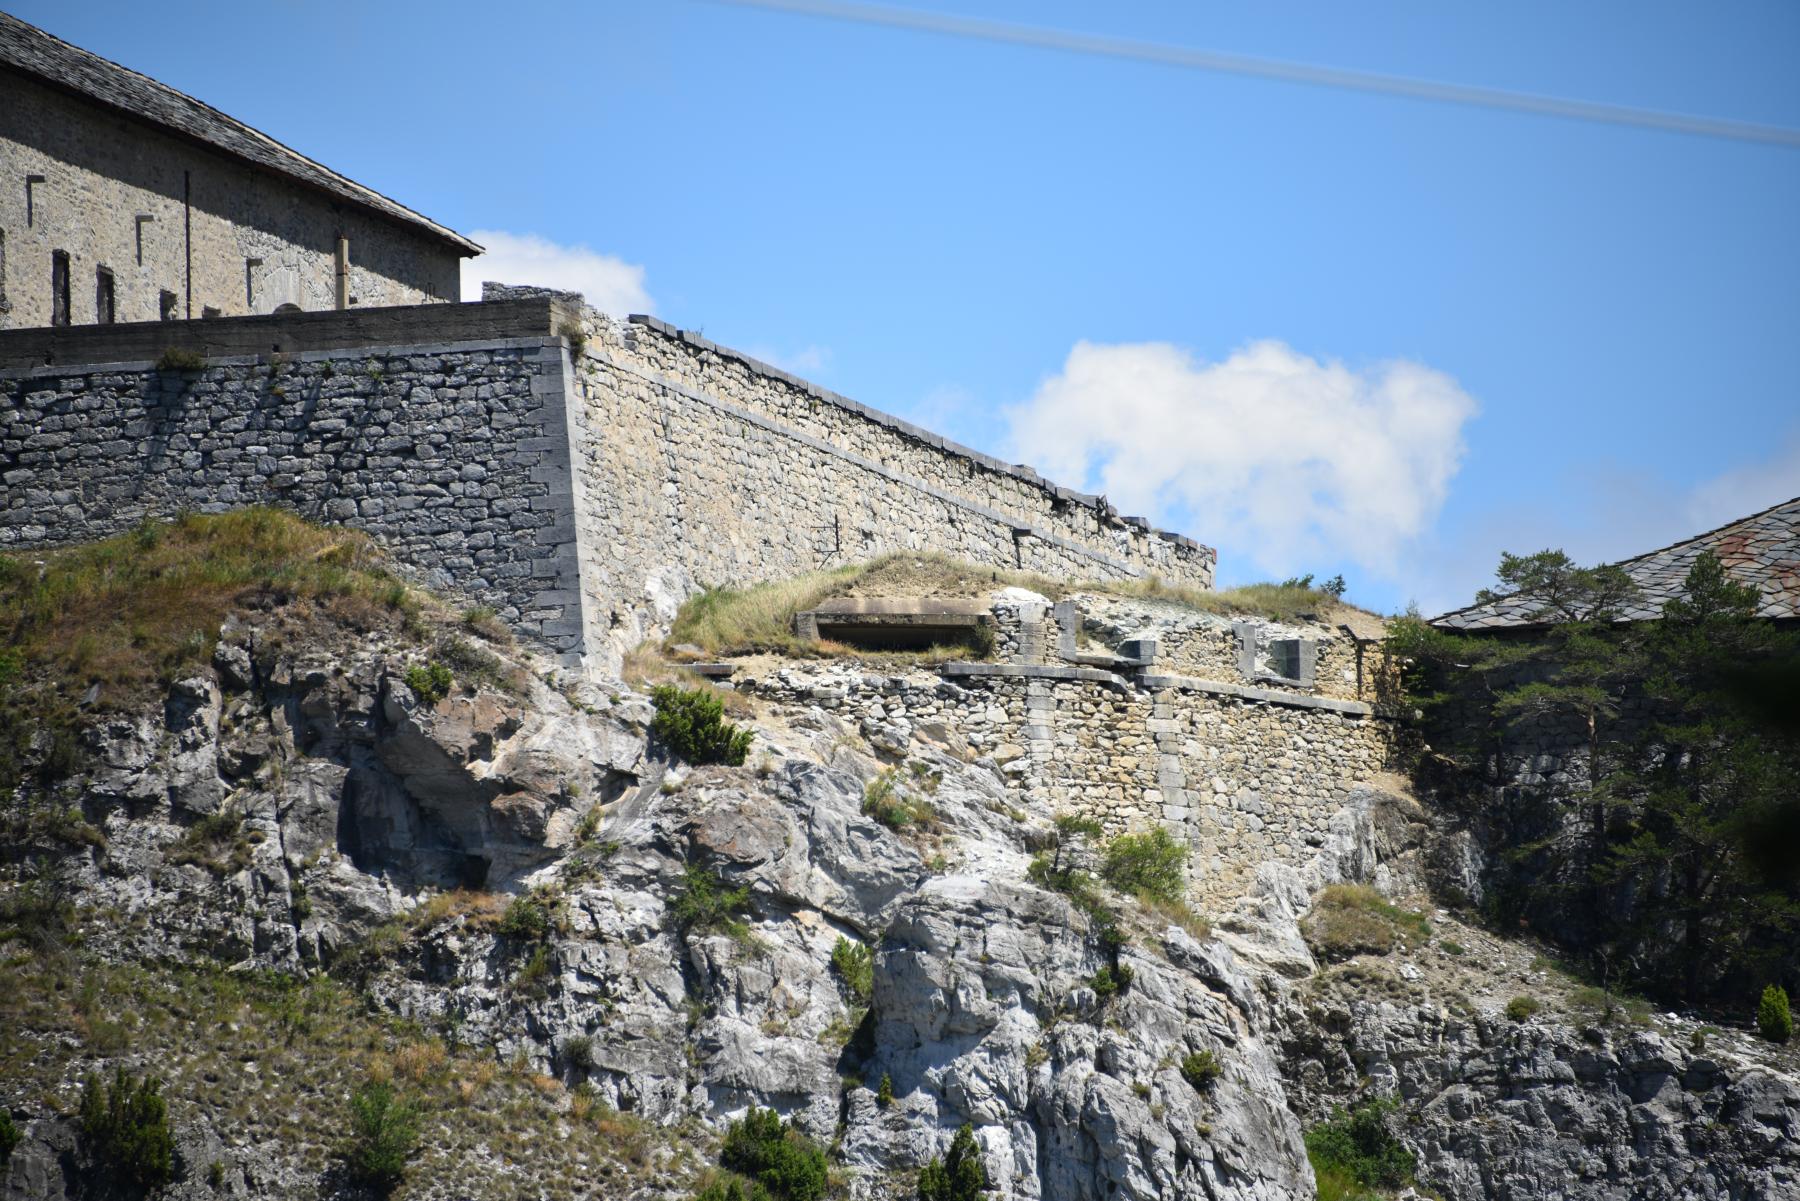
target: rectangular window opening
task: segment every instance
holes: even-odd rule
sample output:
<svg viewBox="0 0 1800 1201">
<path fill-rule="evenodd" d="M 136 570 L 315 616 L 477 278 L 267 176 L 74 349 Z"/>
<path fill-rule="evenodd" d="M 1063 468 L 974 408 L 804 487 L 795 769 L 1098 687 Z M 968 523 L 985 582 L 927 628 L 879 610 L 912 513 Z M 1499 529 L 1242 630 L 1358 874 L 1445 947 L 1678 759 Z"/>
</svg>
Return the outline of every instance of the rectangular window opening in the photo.
<svg viewBox="0 0 1800 1201">
<path fill-rule="evenodd" d="M 6 242 L 4 229 L 0 229 L 0 313 L 10 312 L 10 306 L 7 299 L 6 284 Z"/>
<path fill-rule="evenodd" d="M 116 322 L 116 299 L 114 273 L 108 268 L 100 265 L 96 270 L 96 323 L 101 324 L 112 324 Z"/>
<path fill-rule="evenodd" d="M 67 326 L 70 322 L 70 298 L 69 257 L 66 251 L 57 250 L 52 253 L 52 301 L 51 322 L 52 326 Z"/>
<path fill-rule="evenodd" d="M 171 321 L 176 319 L 176 311 L 178 303 L 178 297 L 175 292 L 167 290 L 161 290 L 159 294 L 159 319 L 163 321 Z"/>
<path fill-rule="evenodd" d="M 1269 642 L 1269 657 L 1270 669 L 1273 674 L 1285 680 L 1299 680 L 1301 676 L 1301 655 L 1302 641 L 1297 639 L 1280 639 Z"/>
<path fill-rule="evenodd" d="M 29 174 L 25 177 L 27 228 L 35 227 L 35 186 L 46 182 L 46 177 L 41 174 Z"/>
</svg>

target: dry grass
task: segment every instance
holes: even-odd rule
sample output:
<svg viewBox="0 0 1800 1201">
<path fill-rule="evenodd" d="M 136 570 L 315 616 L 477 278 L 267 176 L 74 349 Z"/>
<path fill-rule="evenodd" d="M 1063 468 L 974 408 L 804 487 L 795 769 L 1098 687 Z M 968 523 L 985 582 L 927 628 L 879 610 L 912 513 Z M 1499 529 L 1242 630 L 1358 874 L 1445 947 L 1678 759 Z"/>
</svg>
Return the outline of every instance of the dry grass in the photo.
<svg viewBox="0 0 1800 1201">
<path fill-rule="evenodd" d="M 1223 591 L 1211 591 L 1167 584 L 1160 580 L 1066 582 L 1031 573 L 984 567 L 934 552 L 896 552 L 860 564 L 750 587 L 708 589 L 690 599 L 678 612 L 665 648 L 688 643 L 709 656 L 773 653 L 791 657 L 828 657 L 868 653 L 852 648 L 802 640 L 794 634 L 794 617 L 832 598 L 979 597 L 1008 586 L 1023 587 L 1055 600 L 1079 591 L 1164 601 L 1215 614 L 1247 614 L 1285 621 L 1307 619 L 1334 622 L 1348 616 L 1368 616 L 1323 590 L 1290 583 L 1259 583 Z M 914 657 L 936 660 L 959 656 L 959 648 L 933 648 Z"/>
<path fill-rule="evenodd" d="M 1362 613 L 1327 591 L 1290 583 L 1261 582 L 1224 590 L 1204 590 L 1169 584 L 1156 577 L 1133 581 L 1109 581 L 1085 586 L 1084 590 L 1109 595 L 1163 600 L 1211 614 L 1258 616 L 1276 621 L 1291 622 L 1304 619 L 1333 624 L 1347 613 Z"/>
<path fill-rule="evenodd" d="M 1388 954 L 1405 936 L 1420 940 L 1430 937 L 1430 927 L 1423 915 L 1397 907 L 1374 889 L 1364 885 L 1334 885 L 1323 889 L 1301 927 L 1308 942 L 1324 958 L 1332 961 L 1346 959 L 1358 954 Z"/>
<path fill-rule="evenodd" d="M 1146 917 L 1154 923 L 1164 926 L 1177 925 L 1198 941 L 1205 941 L 1211 937 L 1212 928 L 1208 920 L 1194 911 L 1185 900 L 1165 900 L 1140 891 L 1136 897 Z"/>
<path fill-rule="evenodd" d="M 0 654 L 11 656 L 24 678 L 37 676 L 76 691 L 95 683 L 107 686 L 101 695 L 122 704 L 144 686 L 163 683 L 210 660 L 220 625 L 229 612 L 259 603 L 314 601 L 355 626 L 392 621 L 421 602 L 392 574 L 382 553 L 362 532 L 316 526 L 277 509 L 254 507 L 216 515 L 184 515 L 171 522 L 149 521 L 122 535 L 63 550 L 0 554 Z"/>
<path fill-rule="evenodd" d="M 649 1183 L 664 1184 L 682 1195 L 700 1167 L 662 1132 L 634 1117 L 592 1105 L 587 1128 L 569 1131 L 567 1094 L 531 1073 L 501 1073 L 490 1049 L 451 1050 L 410 1022 L 371 1013 L 360 997 L 327 979 L 304 984 L 272 974 L 161 966 L 126 967 L 24 952 L 14 942 L 0 949 L 0 1100 L 22 1122 L 75 1109 L 85 1071 L 107 1070 L 114 1055 L 148 1068 L 162 1079 L 171 1122 L 185 1130 L 203 1124 L 221 1132 L 227 1168 L 234 1167 L 235 1147 L 258 1146 L 306 1177 L 327 1171 L 349 1130 L 348 1098 L 354 1087 L 372 1076 L 386 1079 L 421 1109 L 421 1149 L 396 1197 L 419 1196 L 452 1180 L 462 1195 L 499 1198 L 547 1196 L 595 1201 L 642 1194 Z M 190 1189 L 204 1179 L 206 1164 L 188 1167 Z M 529 1168 L 529 1188 L 521 1194 L 521 1166 Z"/>
<path fill-rule="evenodd" d="M 409 924 L 415 929 L 422 929 L 459 917 L 465 920 L 466 928 L 473 932 L 491 933 L 497 930 L 511 898 L 508 894 L 462 889 L 435 893 L 408 915 Z"/>
</svg>

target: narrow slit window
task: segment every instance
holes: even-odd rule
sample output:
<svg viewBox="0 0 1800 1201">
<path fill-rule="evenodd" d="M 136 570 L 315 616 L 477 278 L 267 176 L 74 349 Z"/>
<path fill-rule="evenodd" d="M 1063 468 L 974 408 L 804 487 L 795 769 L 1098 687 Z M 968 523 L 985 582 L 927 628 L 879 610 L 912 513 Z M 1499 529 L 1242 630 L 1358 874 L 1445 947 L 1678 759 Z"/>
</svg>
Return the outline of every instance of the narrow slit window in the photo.
<svg viewBox="0 0 1800 1201">
<path fill-rule="evenodd" d="M 7 299 L 6 284 L 6 244 L 5 231 L 0 228 L 0 313 L 7 312 L 11 309 Z"/>
<path fill-rule="evenodd" d="M 52 253 L 52 301 L 51 322 L 52 326 L 67 326 L 70 322 L 70 294 L 69 257 L 66 251 L 57 250 Z"/>
<path fill-rule="evenodd" d="M 109 268 L 103 266 L 96 268 L 96 323 L 101 324 L 113 324 L 116 320 L 116 298 L 114 274 Z"/>
<path fill-rule="evenodd" d="M 168 290 L 161 290 L 159 296 L 159 319 L 163 321 L 171 321 L 176 319 L 176 311 L 178 303 L 178 297 L 175 292 Z"/>
</svg>

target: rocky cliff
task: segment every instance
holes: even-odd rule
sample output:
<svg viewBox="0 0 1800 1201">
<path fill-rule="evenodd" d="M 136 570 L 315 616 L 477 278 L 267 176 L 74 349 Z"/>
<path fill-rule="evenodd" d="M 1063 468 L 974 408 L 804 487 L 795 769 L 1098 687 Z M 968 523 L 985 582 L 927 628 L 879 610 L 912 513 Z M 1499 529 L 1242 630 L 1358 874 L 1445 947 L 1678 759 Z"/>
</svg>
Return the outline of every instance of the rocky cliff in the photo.
<svg viewBox="0 0 1800 1201">
<path fill-rule="evenodd" d="M 685 1198 L 703 1181 L 726 1123 L 752 1105 L 772 1106 L 832 1153 L 834 1190 L 859 1199 L 915 1196 L 917 1169 L 971 1125 L 996 1198 L 1093 1201 L 1133 1198 L 1284 1199 L 1316 1195 L 1302 1132 L 1368 1095 L 1399 1098 L 1390 1125 L 1416 1159 L 1418 1184 L 1445 1198 L 1775 1198 L 1800 1195 L 1800 1082 L 1792 1056 L 1733 1032 L 1594 999 L 1527 949 L 1430 907 L 1422 865 L 1442 859 L 1429 816 L 1393 787 L 1356 790 L 1310 865 L 1265 864 L 1248 894 L 1210 919 L 1109 896 L 1110 921 L 1029 879 L 1030 861 L 1055 841 L 1054 813 L 1033 809 L 947 725 L 916 725 L 900 747 L 816 706 L 764 704 L 739 716 L 755 733 L 745 767 L 687 767 L 650 736 L 651 703 L 630 685 L 576 680 L 498 641 L 436 697 L 415 644 L 396 632 L 322 633 L 278 609 L 232 616 L 210 660 L 149 703 L 85 720 L 66 775 L 44 766 L 20 789 L 7 839 L 0 1098 L 20 1131 L 0 1196 L 33 1200 L 94 1192 L 74 1122 L 84 1072 L 119 1065 L 162 1077 L 178 1148 L 173 1197 L 353 1196 L 337 1155 L 355 1082 L 390 1079 L 422 1106 L 422 1136 L 401 1196 Z M 1375 924 L 1354 938 L 1328 927 L 1314 898 L 1328 889 Z M 871 787 L 905 792 L 914 820 L 885 824 L 866 812 Z M 1542 1007 L 1517 1021 L 1501 1012 L 1519 994 Z"/>
</svg>

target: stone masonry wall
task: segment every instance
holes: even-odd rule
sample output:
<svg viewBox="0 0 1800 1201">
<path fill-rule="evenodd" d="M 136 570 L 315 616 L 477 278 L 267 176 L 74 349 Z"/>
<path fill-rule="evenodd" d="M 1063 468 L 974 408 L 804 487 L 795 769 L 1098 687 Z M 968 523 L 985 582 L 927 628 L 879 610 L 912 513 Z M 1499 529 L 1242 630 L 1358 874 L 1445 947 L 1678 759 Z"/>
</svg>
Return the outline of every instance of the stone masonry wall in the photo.
<svg viewBox="0 0 1800 1201">
<path fill-rule="evenodd" d="M 1292 694 L 1268 700 L 1233 693 L 1225 686 L 1150 676 L 1142 688 L 1106 672 L 1083 668 L 951 663 L 940 674 L 920 671 L 888 675 L 830 663 L 789 667 L 737 682 L 746 693 L 791 706 L 819 705 L 857 723 L 876 749 L 901 754 L 915 730 L 937 723 L 965 738 L 972 756 L 989 761 L 1025 805 L 1044 815 L 1080 813 L 1098 818 L 1111 835 L 1168 824 L 1194 849 L 1188 869 L 1195 896 L 1212 899 L 1241 893 L 1254 864 L 1270 859 L 1299 865 L 1311 858 L 1352 789 L 1390 768 L 1401 734 L 1395 723 L 1359 705 Z"/>
<path fill-rule="evenodd" d="M 1298 639 L 1307 645 L 1312 658 L 1312 677 L 1304 687 L 1291 679 L 1270 684 L 1283 690 L 1344 699 L 1370 700 L 1375 694 L 1374 677 L 1381 668 L 1379 647 L 1363 646 L 1360 663 L 1358 645 L 1348 632 L 1313 622 L 1284 623 L 1258 618 L 1207 613 L 1185 605 L 1146 597 L 1127 598 L 1084 593 L 1075 596 L 1090 636 L 1112 645 L 1127 637 L 1149 637 L 1157 639 L 1157 669 L 1180 675 L 1255 683 L 1274 679 L 1258 671 L 1244 672 L 1243 646 L 1247 634 L 1255 645 L 1265 646 L 1273 639 Z M 1256 667 L 1266 668 L 1266 656 L 1257 657 Z"/>
<path fill-rule="evenodd" d="M 565 651 L 578 649 L 580 627 L 564 394 L 566 351 L 560 338 L 536 337 L 436 346 L 396 346 L 212 359 L 197 372 L 160 371 L 148 362 L 49 366 L 0 372 L 0 550 L 47 545 L 113 534 L 147 516 L 266 503 L 368 530 L 435 585 L 490 603 L 515 627 Z"/>
<path fill-rule="evenodd" d="M 52 252 L 70 255 L 71 322 L 88 325 L 96 320 L 97 270 L 112 272 L 117 321 L 156 321 L 163 290 L 177 295 L 177 317 L 199 318 L 209 306 L 225 316 L 269 312 L 286 303 L 308 311 L 334 308 L 336 238 L 342 233 L 350 242 L 350 293 L 360 307 L 455 300 L 460 284 L 460 257 L 455 247 L 221 154 L 51 89 L 15 71 L 0 71 L 0 159 L 8 174 L 0 193 L 0 329 L 50 325 Z M 26 175 L 42 175 L 27 205 Z"/>
<path fill-rule="evenodd" d="M 583 583 L 591 646 L 619 654 L 668 620 L 681 599 L 700 586 L 751 584 L 850 563 L 895 550 L 938 550 L 982 564 L 1030 570 L 1069 579 L 1120 579 L 1152 574 L 1198 587 L 1211 586 L 1213 551 L 1115 515 L 1097 499 L 1070 492 L 655 321 L 618 322 L 587 312 L 576 418 L 578 528 L 585 548 Z"/>
<path fill-rule="evenodd" d="M 609 674 L 640 641 L 663 635 L 679 604 L 703 585 L 747 585 L 855 562 L 891 550 L 926 550 L 1074 579 L 1166 574 L 1196 586 L 1211 580 L 1212 550 L 1116 517 L 1105 506 L 783 377 L 762 377 L 739 356 L 637 323 L 618 323 L 554 297 L 520 294 L 486 303 L 0 332 L 0 549 L 56 544 L 118 531 L 147 515 L 266 502 L 367 529 L 437 583 L 490 603 L 519 628 Z M 147 359 L 172 348 L 203 354 L 201 372 L 158 371 Z M 667 375 L 680 355 L 727 399 Z"/>
</svg>

